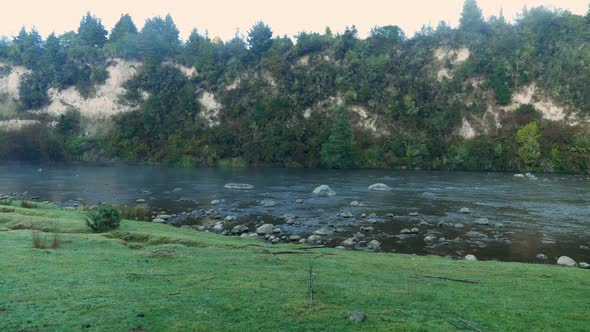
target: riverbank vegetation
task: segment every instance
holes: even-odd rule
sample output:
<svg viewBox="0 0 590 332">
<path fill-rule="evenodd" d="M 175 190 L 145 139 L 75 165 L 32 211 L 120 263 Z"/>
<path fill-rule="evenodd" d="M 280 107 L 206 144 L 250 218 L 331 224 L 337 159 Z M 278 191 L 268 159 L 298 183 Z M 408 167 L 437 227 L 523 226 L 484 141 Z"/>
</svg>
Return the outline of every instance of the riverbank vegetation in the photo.
<svg viewBox="0 0 590 332">
<path fill-rule="evenodd" d="M 118 160 L 168 164 L 187 167 L 220 165 L 229 166 L 259 165 L 299 167 L 421 168 L 425 169 L 569 172 L 586 174 L 590 169 L 590 132 L 587 125 L 590 114 L 590 48 L 586 47 L 590 30 L 590 17 L 540 7 L 524 10 L 514 23 L 500 15 L 484 18 L 475 0 L 466 0 L 457 29 L 442 22 L 436 27 L 427 26 L 410 38 L 397 26 L 375 27 L 366 38 L 360 38 L 354 25 L 335 35 L 328 27 L 324 32 L 302 32 L 293 38 L 274 35 L 271 27 L 259 21 L 247 33 L 225 41 L 194 29 L 187 40 L 182 40 L 171 16 L 150 18 L 140 30 L 129 15 L 124 15 L 109 33 L 98 18 L 88 13 L 75 31 L 43 38 L 34 30 L 23 30 L 12 39 L 0 42 L 1 72 L 9 74 L 11 66 L 22 66 L 31 71 L 21 79 L 18 104 L 21 116 L 38 124 L 19 131 L 0 131 L 0 158 L 36 160 Z M 62 90 L 73 87 L 83 96 L 92 97 L 109 76 L 108 66 L 117 61 L 137 61 L 137 72 L 125 82 L 119 102 L 134 109 L 109 118 L 110 129 L 100 132 L 88 130 L 73 104 L 58 117 L 41 112 L 51 101 L 47 89 Z M 6 108 L 13 114 L 15 101 L 4 96 Z"/>
<path fill-rule="evenodd" d="M 9 211 L 0 211 L 0 263 L 3 268 L 0 280 L 0 330 L 164 330 L 173 331 L 196 330 L 348 330 L 352 329 L 438 331 L 471 330 L 508 330 L 515 331 L 548 330 L 585 331 L 590 324 L 587 307 L 590 286 L 586 270 L 549 265 L 455 260 L 442 257 L 360 252 L 323 248 L 306 248 L 301 245 L 273 245 L 248 238 L 230 237 L 154 223 L 124 220 L 116 230 L 98 234 L 90 233 L 85 224 L 85 211 L 67 210 L 40 203 L 37 209 L 22 208 L 16 200 Z M 309 305 L 309 259 L 316 256 L 313 267 L 315 295 L 313 305 Z M 354 323 L 349 318 L 351 311 L 359 311 L 367 316 L 363 323 Z M 35 236 L 48 241 L 37 247 L 30 241 Z"/>
</svg>

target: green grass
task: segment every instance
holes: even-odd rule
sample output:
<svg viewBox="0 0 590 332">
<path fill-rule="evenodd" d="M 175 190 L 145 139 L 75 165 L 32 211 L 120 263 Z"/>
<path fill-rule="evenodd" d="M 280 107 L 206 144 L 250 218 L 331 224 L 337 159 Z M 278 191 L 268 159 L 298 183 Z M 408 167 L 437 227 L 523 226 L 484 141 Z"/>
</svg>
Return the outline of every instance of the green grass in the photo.
<svg viewBox="0 0 590 332">
<path fill-rule="evenodd" d="M 314 255 L 329 254 L 316 259 L 316 302 L 311 309 L 308 304 L 307 277 L 309 254 L 272 254 L 278 251 L 302 252 L 297 245 L 269 245 L 256 240 L 222 236 L 164 225 L 124 220 L 118 230 L 105 234 L 91 234 L 86 230 L 83 211 L 66 210 L 43 204 L 32 210 L 21 208 L 16 201 L 7 212 L 0 212 L 0 331 L 61 331 L 65 330 L 126 331 L 141 327 L 148 331 L 172 331 L 313 330 L 341 331 L 345 330 L 476 331 L 537 331 L 541 330 L 586 331 L 590 328 L 590 271 L 572 268 L 514 263 L 458 261 L 440 257 L 358 252 L 332 249 L 313 249 Z M 48 232 L 60 232 L 60 248 L 55 250 L 33 249 L 31 228 Z M 352 324 L 344 317 L 354 309 L 368 314 L 367 322 L 360 324 Z M 476 284 L 422 277 L 422 274 L 480 281 Z"/>
</svg>

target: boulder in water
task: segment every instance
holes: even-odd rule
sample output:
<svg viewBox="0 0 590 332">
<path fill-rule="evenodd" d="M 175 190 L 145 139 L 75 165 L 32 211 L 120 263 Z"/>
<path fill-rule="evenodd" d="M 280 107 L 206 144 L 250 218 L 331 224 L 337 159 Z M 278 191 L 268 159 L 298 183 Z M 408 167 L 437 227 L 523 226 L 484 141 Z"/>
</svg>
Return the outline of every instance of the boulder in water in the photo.
<svg viewBox="0 0 590 332">
<path fill-rule="evenodd" d="M 333 233 L 332 231 L 325 228 L 322 228 L 315 231 L 314 232 L 315 235 L 324 236 L 329 236 L 333 235 Z"/>
<path fill-rule="evenodd" d="M 374 191 L 389 191 L 394 189 L 385 184 L 381 183 L 377 183 L 368 187 L 369 190 Z"/>
<path fill-rule="evenodd" d="M 577 263 L 571 258 L 567 256 L 562 256 L 558 258 L 557 264 L 560 265 L 569 267 L 573 267 L 577 266 Z"/>
<path fill-rule="evenodd" d="M 257 228 L 256 233 L 260 235 L 267 235 L 272 233 L 274 229 L 274 225 L 272 224 L 263 224 L 263 225 Z"/>
<path fill-rule="evenodd" d="M 461 208 L 459 211 L 460 213 L 464 213 L 465 214 L 470 213 L 470 209 L 465 207 Z"/>
<path fill-rule="evenodd" d="M 312 193 L 315 195 L 320 196 L 332 196 L 336 195 L 336 192 L 331 189 L 328 185 L 320 185 L 314 189 Z"/>
<path fill-rule="evenodd" d="M 254 186 L 250 184 L 240 183 L 229 183 L 224 185 L 224 186 L 226 189 L 245 190 L 250 190 L 255 188 Z"/>
</svg>

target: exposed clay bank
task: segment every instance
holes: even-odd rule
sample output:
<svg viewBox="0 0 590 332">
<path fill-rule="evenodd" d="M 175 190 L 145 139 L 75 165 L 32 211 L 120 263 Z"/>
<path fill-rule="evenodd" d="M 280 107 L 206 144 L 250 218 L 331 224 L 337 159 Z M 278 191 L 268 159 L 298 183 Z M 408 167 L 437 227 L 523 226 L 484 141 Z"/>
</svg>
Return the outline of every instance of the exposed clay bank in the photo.
<svg viewBox="0 0 590 332">
<path fill-rule="evenodd" d="M 541 262 L 536 256 L 541 253 L 549 257 L 547 262 L 554 263 L 559 256 L 566 255 L 578 261 L 590 261 L 590 177 L 578 175 L 537 175 L 537 179 L 521 178 L 511 174 L 474 172 L 467 173 L 364 170 L 341 171 L 277 169 L 183 169 L 137 166 L 48 166 L 8 164 L 0 166 L 0 195 L 28 196 L 43 201 L 78 201 L 85 206 L 102 202 L 135 205 L 137 201 L 172 215 L 201 210 L 208 220 L 229 217 L 223 228 L 230 231 L 235 225 L 244 225 L 253 233 L 261 223 L 270 223 L 281 230 L 280 238 L 288 241 L 291 235 L 306 237 L 321 229 L 329 231 L 320 241 L 336 246 L 357 234 L 356 242 L 366 247 L 373 239 L 381 242 L 379 251 L 462 256 L 472 254 L 481 259 L 494 259 L 510 261 Z M 312 191 L 321 184 L 329 185 L 337 194 L 332 196 L 313 196 Z M 381 182 L 393 189 L 385 191 L 370 191 L 368 186 Z M 248 190 L 227 188 L 228 183 L 249 184 L 255 187 Z M 198 218 L 185 223 L 197 224 L 202 221 Z M 467 208 L 470 213 L 462 213 L 461 208 Z"/>
</svg>

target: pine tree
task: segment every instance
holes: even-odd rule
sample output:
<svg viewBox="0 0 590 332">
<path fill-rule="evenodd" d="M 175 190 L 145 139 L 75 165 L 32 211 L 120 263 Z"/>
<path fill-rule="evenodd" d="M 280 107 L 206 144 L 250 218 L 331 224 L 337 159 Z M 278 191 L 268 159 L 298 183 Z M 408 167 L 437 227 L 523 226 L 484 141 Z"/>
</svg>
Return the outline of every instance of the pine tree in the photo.
<svg viewBox="0 0 590 332">
<path fill-rule="evenodd" d="M 270 27 L 263 22 L 259 20 L 249 31 L 247 40 L 251 50 L 255 55 L 259 56 L 267 50 L 269 49 L 272 43 L 272 31 Z"/>
<path fill-rule="evenodd" d="M 101 20 L 92 15 L 88 12 L 82 19 L 79 26 L 78 31 L 78 36 L 81 42 L 87 46 L 99 47 L 103 47 L 106 42 L 107 31 L 102 24 Z"/>
<path fill-rule="evenodd" d="M 483 26 L 484 22 L 481 9 L 479 7 L 476 0 L 465 0 L 460 20 L 460 29 L 470 32 L 480 32 Z"/>
<path fill-rule="evenodd" d="M 321 152 L 321 161 L 323 166 L 330 168 L 349 168 L 354 165 L 353 158 L 353 133 L 350 122 L 348 109 L 344 107 L 340 107 L 335 110 L 334 121 L 331 134 L 327 142 L 322 145 Z"/>
</svg>

